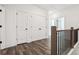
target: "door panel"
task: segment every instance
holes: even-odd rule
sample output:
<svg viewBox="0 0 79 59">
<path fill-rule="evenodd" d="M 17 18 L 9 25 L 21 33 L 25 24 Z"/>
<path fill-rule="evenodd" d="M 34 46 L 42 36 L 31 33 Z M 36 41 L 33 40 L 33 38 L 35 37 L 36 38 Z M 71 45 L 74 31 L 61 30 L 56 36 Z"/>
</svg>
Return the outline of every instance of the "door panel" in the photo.
<svg viewBox="0 0 79 59">
<path fill-rule="evenodd" d="M 28 29 L 28 25 L 27 27 L 28 23 L 28 18 L 27 14 L 26 14 L 22 12 L 18 12 L 17 15 L 17 40 L 19 45 L 19 43 L 23 43 L 27 42 L 27 38 L 28 34 L 27 36 Z"/>
<path fill-rule="evenodd" d="M 40 22 L 39 27 L 42 29 L 40 30 L 39 31 L 39 38 L 42 39 L 46 38 L 46 21 L 45 17 L 41 16 L 40 15 L 40 19 L 39 24 Z"/>
<path fill-rule="evenodd" d="M 32 41 L 35 40 L 37 40 L 46 38 L 46 28 L 45 24 L 46 26 L 46 21 L 42 16 L 36 15 L 32 15 L 31 19 L 33 20 L 31 20 L 32 30 L 31 31 Z"/>
<path fill-rule="evenodd" d="M 33 41 L 39 39 L 39 29 L 38 31 L 39 25 L 39 17 L 35 15 L 32 15 L 31 18 L 31 22 L 30 20 L 31 24 L 31 40 Z"/>
</svg>

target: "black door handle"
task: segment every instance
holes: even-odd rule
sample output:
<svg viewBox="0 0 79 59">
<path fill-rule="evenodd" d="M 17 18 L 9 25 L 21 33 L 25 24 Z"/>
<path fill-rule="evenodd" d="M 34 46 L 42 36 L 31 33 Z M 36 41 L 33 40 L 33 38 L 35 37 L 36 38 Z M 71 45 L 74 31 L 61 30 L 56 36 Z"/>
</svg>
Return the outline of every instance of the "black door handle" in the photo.
<svg viewBox="0 0 79 59">
<path fill-rule="evenodd" d="M 39 30 L 42 30 L 40 27 Z"/>
</svg>

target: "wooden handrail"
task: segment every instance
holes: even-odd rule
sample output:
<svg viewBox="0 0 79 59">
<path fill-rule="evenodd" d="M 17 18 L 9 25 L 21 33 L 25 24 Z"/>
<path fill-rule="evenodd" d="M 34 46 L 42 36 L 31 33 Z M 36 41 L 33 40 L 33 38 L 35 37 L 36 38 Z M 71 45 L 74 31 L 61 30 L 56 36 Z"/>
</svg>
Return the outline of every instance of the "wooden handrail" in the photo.
<svg viewBox="0 0 79 59">
<path fill-rule="evenodd" d="M 70 31 L 72 29 L 68 29 L 64 30 L 57 30 L 57 32 L 66 31 Z"/>
<path fill-rule="evenodd" d="M 63 30 L 57 30 L 57 32 L 63 31 L 67 31 L 72 29 L 65 29 Z M 75 29 L 72 30 L 79 30 L 79 28 Z"/>
<path fill-rule="evenodd" d="M 73 30 L 79 30 L 79 28 L 75 29 Z"/>
<path fill-rule="evenodd" d="M 56 51 L 60 51 L 58 50 L 57 49 L 57 38 L 58 34 L 59 34 L 60 37 L 60 34 L 63 34 L 61 33 L 56 33 L 59 32 L 64 32 L 66 38 L 64 39 L 69 40 L 70 43 L 68 47 L 71 48 L 73 48 L 77 41 L 75 41 L 79 39 L 77 38 L 78 36 L 78 32 L 79 28 L 75 29 L 72 27 L 69 29 L 62 30 L 58 30 L 57 31 L 56 26 L 52 26 L 51 29 L 51 54 L 53 55 L 57 55 L 59 53 Z M 68 35 L 68 36 L 67 37 L 67 35 Z"/>
</svg>

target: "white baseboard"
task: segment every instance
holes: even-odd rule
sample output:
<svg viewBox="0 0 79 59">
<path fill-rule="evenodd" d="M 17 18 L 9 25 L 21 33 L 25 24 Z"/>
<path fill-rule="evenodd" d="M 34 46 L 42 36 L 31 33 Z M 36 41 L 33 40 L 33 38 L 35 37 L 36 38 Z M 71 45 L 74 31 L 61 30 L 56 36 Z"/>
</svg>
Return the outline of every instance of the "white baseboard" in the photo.
<svg viewBox="0 0 79 59">
<path fill-rule="evenodd" d="M 10 44 L 6 44 L 4 48 L 1 49 L 4 49 L 15 46 L 18 44 L 14 43 L 8 43 Z"/>
<path fill-rule="evenodd" d="M 72 48 L 67 55 L 71 55 L 71 54 L 74 50 L 75 47 L 76 48 L 79 43 L 78 41 L 74 46 L 74 48 Z"/>
</svg>

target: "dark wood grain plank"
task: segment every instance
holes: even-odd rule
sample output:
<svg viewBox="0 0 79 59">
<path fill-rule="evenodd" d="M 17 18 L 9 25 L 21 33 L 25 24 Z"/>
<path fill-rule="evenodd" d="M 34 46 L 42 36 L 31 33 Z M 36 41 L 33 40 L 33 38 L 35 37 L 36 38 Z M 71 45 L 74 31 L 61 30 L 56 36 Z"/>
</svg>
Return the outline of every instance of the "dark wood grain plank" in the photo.
<svg viewBox="0 0 79 59">
<path fill-rule="evenodd" d="M 40 40 L 29 43 L 20 44 L 16 46 L 8 48 L 1 50 L 1 54 L 4 55 L 50 55 L 50 51 L 51 51 L 48 46 L 48 40 L 47 39 L 43 39 L 41 40 Z"/>
</svg>

